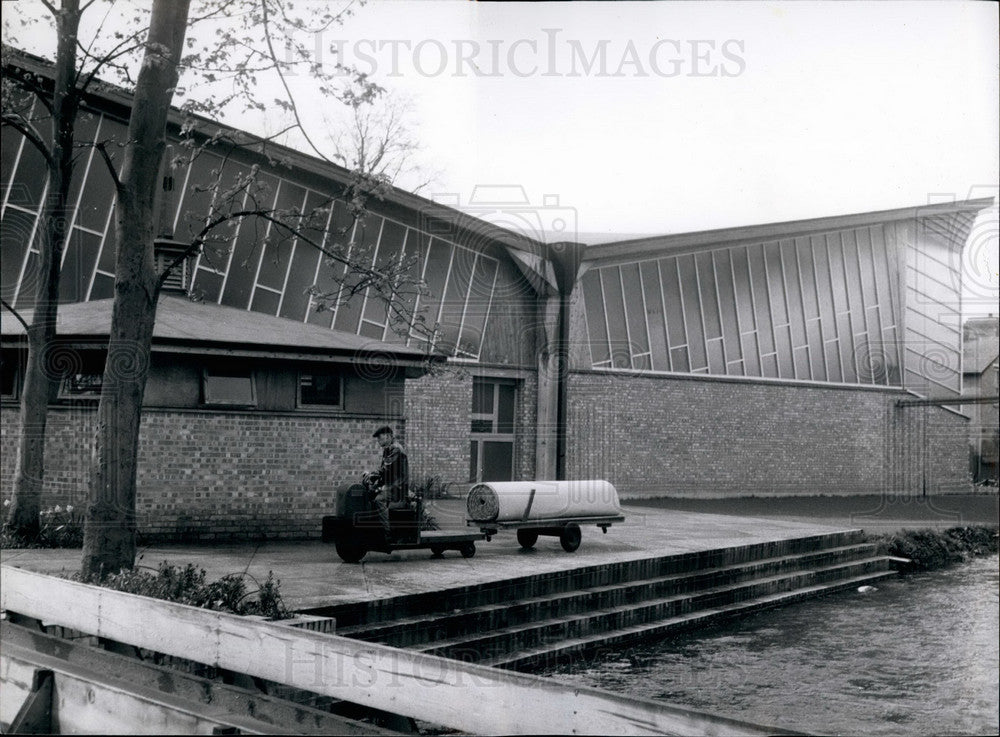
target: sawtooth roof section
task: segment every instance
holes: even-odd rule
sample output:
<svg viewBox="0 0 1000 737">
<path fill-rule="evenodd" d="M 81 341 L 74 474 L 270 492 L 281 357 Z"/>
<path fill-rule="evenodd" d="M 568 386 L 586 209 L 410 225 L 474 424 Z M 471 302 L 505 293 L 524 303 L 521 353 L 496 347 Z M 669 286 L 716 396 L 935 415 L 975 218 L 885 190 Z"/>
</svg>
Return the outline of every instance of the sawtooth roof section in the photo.
<svg viewBox="0 0 1000 737">
<path fill-rule="evenodd" d="M 440 233 L 460 232 L 475 241 L 488 240 L 518 250 L 536 254 L 548 252 L 546 244 L 527 235 L 499 226 L 440 202 L 428 199 L 391 185 L 387 192 L 378 199 L 406 210 L 432 231 Z M 271 141 L 267 141 L 249 132 L 219 122 L 205 116 L 183 112 L 179 108 L 171 107 L 167 124 L 174 135 L 189 119 L 196 122 L 191 134 L 204 139 L 219 133 L 231 135 L 239 141 L 246 154 L 259 157 L 260 162 L 280 161 L 283 165 L 343 186 L 351 182 L 353 178 L 351 171 L 335 163 Z M 84 100 L 103 112 L 127 122 L 133 99 L 131 92 L 98 78 L 88 90 Z M 10 70 L 22 69 L 27 72 L 51 80 L 53 73 L 53 63 L 43 58 L 20 49 L 11 49 Z"/>
<path fill-rule="evenodd" d="M 297 356 L 317 359 L 348 356 L 366 360 L 383 360 L 387 358 L 408 363 L 446 360 L 442 355 L 430 355 L 414 348 L 251 311 L 210 303 L 192 301 L 184 297 L 163 295 L 159 301 L 153 337 L 153 350 L 168 351 L 172 348 L 253 356 Z M 113 299 L 60 305 L 56 332 L 61 340 L 75 339 L 88 342 L 109 336 Z M 2 336 L 22 336 L 26 333 L 19 321 L 5 313 L 2 325 Z M 23 316 L 30 324 L 30 313 Z"/>
</svg>

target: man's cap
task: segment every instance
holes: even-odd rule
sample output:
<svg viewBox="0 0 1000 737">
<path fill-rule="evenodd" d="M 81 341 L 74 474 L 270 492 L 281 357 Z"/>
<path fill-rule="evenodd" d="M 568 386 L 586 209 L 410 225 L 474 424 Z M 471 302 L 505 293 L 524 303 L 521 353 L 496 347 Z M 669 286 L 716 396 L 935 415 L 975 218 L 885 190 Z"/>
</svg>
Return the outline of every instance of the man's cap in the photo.
<svg viewBox="0 0 1000 737">
<path fill-rule="evenodd" d="M 394 434 L 393 428 L 387 425 L 384 425 L 377 428 L 372 435 L 372 437 L 377 437 L 385 433 Z"/>
</svg>

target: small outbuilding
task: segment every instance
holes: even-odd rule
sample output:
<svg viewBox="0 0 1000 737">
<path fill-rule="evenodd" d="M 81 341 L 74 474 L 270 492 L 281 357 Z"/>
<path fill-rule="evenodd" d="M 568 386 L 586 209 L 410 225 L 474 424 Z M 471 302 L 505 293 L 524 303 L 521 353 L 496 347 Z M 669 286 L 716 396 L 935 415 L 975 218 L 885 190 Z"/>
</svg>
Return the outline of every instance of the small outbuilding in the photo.
<svg viewBox="0 0 1000 737">
<path fill-rule="evenodd" d="M 320 516 L 328 511 L 334 488 L 345 479 L 356 478 L 379 462 L 370 434 L 376 425 L 392 424 L 405 441 L 404 405 L 407 379 L 421 375 L 441 359 L 407 347 L 313 325 L 211 303 L 195 302 L 181 295 L 163 294 L 158 305 L 140 435 L 137 509 L 139 528 L 145 537 L 299 537 L 317 534 Z M 112 299 L 62 305 L 59 312 L 57 340 L 45 362 L 59 376 L 58 393 L 50 407 L 46 443 L 47 506 L 85 500 L 88 464 L 105 360 L 115 372 L 137 371 L 131 353 L 108 347 Z M 8 315 L 3 324 L 4 400 L 15 400 L 26 343 L 23 325 Z M 2 452 L 10 459 L 16 455 L 16 436 L 5 432 Z"/>
</svg>

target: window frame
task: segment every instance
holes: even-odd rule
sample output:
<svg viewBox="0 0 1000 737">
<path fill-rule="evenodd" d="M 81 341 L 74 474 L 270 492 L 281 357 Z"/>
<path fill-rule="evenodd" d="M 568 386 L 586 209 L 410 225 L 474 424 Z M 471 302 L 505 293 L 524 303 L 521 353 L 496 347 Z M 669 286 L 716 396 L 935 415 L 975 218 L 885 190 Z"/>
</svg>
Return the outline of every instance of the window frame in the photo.
<svg viewBox="0 0 1000 737">
<path fill-rule="evenodd" d="M 20 400 L 22 384 L 22 367 L 20 361 L 13 361 L 10 367 L 11 389 L 10 393 L 0 393 L 0 400 L 5 401 L 15 401 Z M 8 367 L 4 366 L 0 366 L 0 371 L 6 371 Z"/>
<path fill-rule="evenodd" d="M 343 371 L 334 369 L 328 370 L 301 370 L 297 371 L 296 390 L 296 408 L 300 410 L 325 411 L 343 411 L 345 407 L 345 377 Z M 305 403 L 302 396 L 303 382 L 303 377 L 318 375 L 316 374 L 336 375 L 338 382 L 338 404 L 315 403 Z"/>
<path fill-rule="evenodd" d="M 87 400 L 85 399 L 98 400 L 100 397 L 101 391 L 103 384 L 103 373 L 80 371 L 62 377 L 59 382 L 57 393 L 57 400 Z M 95 377 L 98 379 L 96 386 L 92 386 L 82 391 L 69 391 L 66 384 L 76 377 Z"/>
<path fill-rule="evenodd" d="M 249 403 L 212 399 L 209 387 L 209 379 L 213 377 L 237 377 L 237 369 L 219 369 L 206 367 L 202 369 L 201 386 L 201 404 L 205 406 L 216 407 L 241 408 L 256 408 L 258 404 L 258 397 L 256 389 L 256 372 L 252 369 L 246 369 L 245 372 L 250 381 L 251 400 Z"/>
</svg>

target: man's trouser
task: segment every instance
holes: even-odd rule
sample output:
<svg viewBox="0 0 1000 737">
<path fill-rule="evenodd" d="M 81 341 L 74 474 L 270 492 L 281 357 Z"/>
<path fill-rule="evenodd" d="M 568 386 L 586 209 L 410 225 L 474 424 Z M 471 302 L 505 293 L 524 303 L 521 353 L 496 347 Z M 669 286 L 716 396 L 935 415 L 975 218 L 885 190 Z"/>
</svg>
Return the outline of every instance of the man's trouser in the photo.
<svg viewBox="0 0 1000 737">
<path fill-rule="evenodd" d="M 374 500 L 375 507 L 387 539 L 391 538 L 392 531 L 389 518 L 388 509 L 404 509 L 408 507 L 407 502 L 388 502 L 384 501 L 384 494 L 380 493 Z"/>
</svg>

